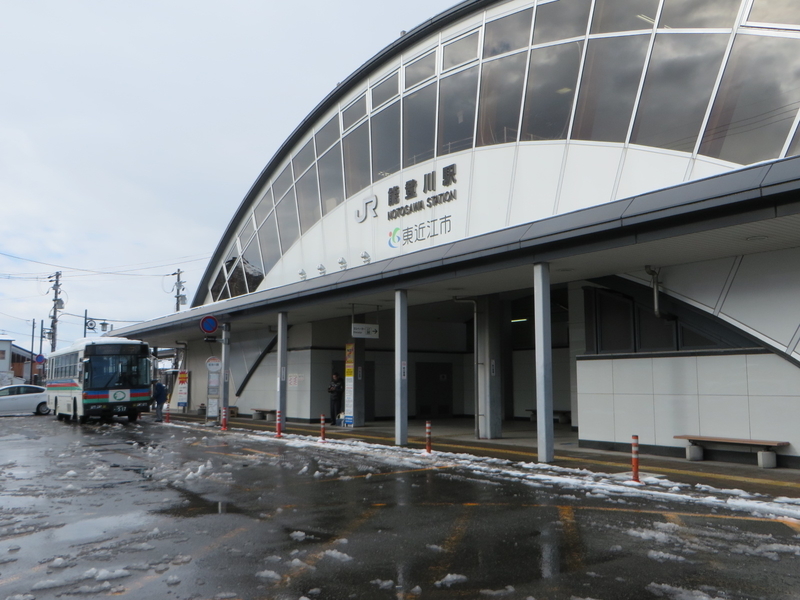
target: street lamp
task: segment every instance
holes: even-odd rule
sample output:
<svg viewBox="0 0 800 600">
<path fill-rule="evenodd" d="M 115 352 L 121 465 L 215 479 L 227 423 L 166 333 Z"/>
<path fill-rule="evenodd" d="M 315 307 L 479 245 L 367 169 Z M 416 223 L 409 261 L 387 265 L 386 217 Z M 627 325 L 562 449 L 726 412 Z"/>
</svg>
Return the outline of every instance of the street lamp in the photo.
<svg viewBox="0 0 800 600">
<path fill-rule="evenodd" d="M 87 331 L 96 332 L 97 326 L 97 319 L 88 317 L 88 309 L 84 315 L 84 324 L 83 337 L 86 337 Z M 99 324 L 102 332 L 106 332 L 109 328 L 109 324 L 106 320 L 102 320 Z"/>
</svg>

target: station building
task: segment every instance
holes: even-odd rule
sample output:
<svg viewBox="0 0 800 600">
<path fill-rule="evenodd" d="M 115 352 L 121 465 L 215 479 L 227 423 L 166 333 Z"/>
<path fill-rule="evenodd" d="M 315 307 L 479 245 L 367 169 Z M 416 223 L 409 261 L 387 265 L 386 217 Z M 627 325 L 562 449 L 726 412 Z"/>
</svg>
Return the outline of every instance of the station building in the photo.
<svg viewBox="0 0 800 600">
<path fill-rule="evenodd" d="M 787 441 L 778 451 L 778 464 L 800 466 L 800 130 L 800 2 L 779 0 L 466 0 L 405 34 L 368 61 L 319 103 L 275 153 L 236 210 L 208 265 L 190 310 L 113 332 L 161 347 L 183 347 L 192 377 L 191 406 L 207 402 L 206 359 L 226 353 L 230 402 L 240 413 L 279 408 L 288 420 L 314 422 L 329 411 L 327 389 L 332 370 L 348 375 L 348 419 L 355 427 L 374 420 L 394 420 L 397 444 L 406 443 L 408 419 L 458 417 L 481 438 L 502 437 L 504 421 L 537 417 L 539 460 L 551 460 L 553 417 L 572 423 L 583 447 L 625 448 L 635 433 L 645 451 L 682 455 L 687 442 L 673 436 L 684 434 Z M 222 322 L 228 344 L 209 342 L 197 324 L 206 315 Z M 743 459 L 755 456 L 746 447 L 734 454 Z"/>
</svg>

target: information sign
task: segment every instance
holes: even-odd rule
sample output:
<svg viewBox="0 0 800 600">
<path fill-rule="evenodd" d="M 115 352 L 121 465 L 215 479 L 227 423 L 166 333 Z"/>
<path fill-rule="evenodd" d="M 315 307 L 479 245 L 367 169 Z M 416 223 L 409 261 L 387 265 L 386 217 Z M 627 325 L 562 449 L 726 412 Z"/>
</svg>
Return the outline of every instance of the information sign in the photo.
<svg viewBox="0 0 800 600">
<path fill-rule="evenodd" d="M 354 382 L 355 360 L 355 343 L 347 343 L 346 348 L 345 375 L 345 384 L 344 411 L 345 415 L 344 426 L 353 426 L 354 422 Z"/>
<path fill-rule="evenodd" d="M 174 393 L 177 400 L 177 407 L 184 407 L 188 406 L 189 375 L 188 371 L 179 371 L 175 391 Z"/>
<path fill-rule="evenodd" d="M 217 373 L 221 371 L 222 367 L 222 363 L 220 358 L 215 356 L 211 356 L 206 360 L 206 364 L 207 370 L 211 373 Z"/>
<path fill-rule="evenodd" d="M 379 339 L 379 325 L 375 324 L 356 323 L 352 323 L 351 328 L 351 334 L 353 338 L 358 338 Z"/>
</svg>

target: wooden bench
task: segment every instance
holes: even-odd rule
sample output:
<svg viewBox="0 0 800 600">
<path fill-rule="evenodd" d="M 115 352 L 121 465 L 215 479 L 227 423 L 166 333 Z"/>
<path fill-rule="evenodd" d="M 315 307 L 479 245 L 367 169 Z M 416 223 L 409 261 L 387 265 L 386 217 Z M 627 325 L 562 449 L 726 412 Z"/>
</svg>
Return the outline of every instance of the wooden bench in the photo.
<svg viewBox="0 0 800 600">
<path fill-rule="evenodd" d="M 557 422 L 562 424 L 571 422 L 571 415 L 570 411 L 554 410 L 553 413 L 554 418 Z M 524 409 L 530 413 L 530 420 L 536 422 L 536 417 L 537 409 Z"/>
<path fill-rule="evenodd" d="M 252 419 L 257 420 L 276 421 L 276 417 L 277 411 L 274 409 L 263 409 L 251 408 Z"/>
<path fill-rule="evenodd" d="M 729 438 L 714 436 L 708 436 L 684 434 L 674 436 L 675 439 L 681 439 L 689 441 L 690 445 L 686 447 L 686 458 L 690 461 L 698 461 L 703 460 L 703 443 L 745 446 L 763 448 L 758 453 L 758 465 L 762 468 L 772 468 L 776 467 L 776 454 L 773 449 L 790 445 L 790 443 L 785 441 L 762 440 L 735 438 Z"/>
</svg>

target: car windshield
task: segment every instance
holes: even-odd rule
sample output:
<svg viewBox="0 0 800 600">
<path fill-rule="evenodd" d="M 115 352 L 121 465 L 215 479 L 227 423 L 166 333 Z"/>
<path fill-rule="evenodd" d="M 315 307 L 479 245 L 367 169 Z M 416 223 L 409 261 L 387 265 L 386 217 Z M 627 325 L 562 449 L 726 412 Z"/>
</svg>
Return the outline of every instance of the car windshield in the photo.
<svg viewBox="0 0 800 600">
<path fill-rule="evenodd" d="M 86 366 L 84 384 L 84 389 L 88 390 L 95 389 L 101 390 L 110 389 L 129 389 L 135 387 L 147 387 L 150 381 L 149 360 L 145 357 L 126 355 L 105 355 L 103 356 L 92 356 L 86 360 Z"/>
</svg>

